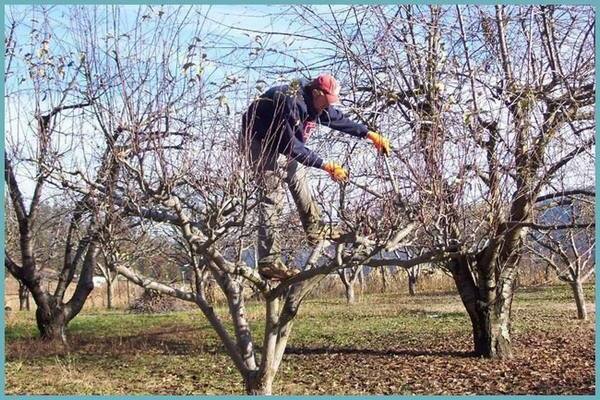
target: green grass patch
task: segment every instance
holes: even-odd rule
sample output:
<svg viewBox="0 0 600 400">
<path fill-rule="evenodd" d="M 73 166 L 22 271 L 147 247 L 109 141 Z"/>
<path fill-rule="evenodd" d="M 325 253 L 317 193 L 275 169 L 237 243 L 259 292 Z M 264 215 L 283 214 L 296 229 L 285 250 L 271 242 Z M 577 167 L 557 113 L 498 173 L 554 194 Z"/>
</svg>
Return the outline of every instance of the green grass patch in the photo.
<svg viewBox="0 0 600 400">
<path fill-rule="evenodd" d="M 472 349 L 470 321 L 457 294 L 402 296 L 396 293 L 363 295 L 356 304 L 349 305 L 342 299 L 308 300 L 302 305 L 295 321 L 288 347 L 275 389 L 277 393 L 292 394 L 470 393 L 479 384 L 471 378 L 485 373 L 494 376 L 493 364 L 464 356 Z M 215 332 L 198 309 L 157 315 L 133 314 L 120 311 L 81 313 L 68 326 L 69 348 L 46 346 L 37 339 L 34 314 L 30 312 L 11 312 L 6 325 L 6 391 L 12 394 L 238 394 L 243 392 L 242 382 Z M 518 371 L 534 371 L 536 379 L 560 379 L 564 382 L 575 382 L 560 393 L 586 393 L 594 368 L 593 321 L 582 323 L 575 321 L 574 303 L 568 286 L 554 286 L 547 288 L 524 288 L 518 292 L 513 305 L 513 335 L 518 358 L 502 366 L 508 378 Z M 248 302 L 247 311 L 256 348 L 262 345 L 264 303 Z M 516 388 L 515 393 L 547 393 L 547 389 L 530 386 L 530 380 L 517 383 L 514 379 L 484 393 L 502 393 L 504 385 Z M 215 311 L 223 317 L 227 316 L 226 306 L 216 306 Z M 586 287 L 588 303 L 593 303 L 593 287 Z M 549 366 L 540 355 L 552 351 L 546 358 L 553 361 Z M 580 370 L 575 380 L 568 371 Z"/>
</svg>

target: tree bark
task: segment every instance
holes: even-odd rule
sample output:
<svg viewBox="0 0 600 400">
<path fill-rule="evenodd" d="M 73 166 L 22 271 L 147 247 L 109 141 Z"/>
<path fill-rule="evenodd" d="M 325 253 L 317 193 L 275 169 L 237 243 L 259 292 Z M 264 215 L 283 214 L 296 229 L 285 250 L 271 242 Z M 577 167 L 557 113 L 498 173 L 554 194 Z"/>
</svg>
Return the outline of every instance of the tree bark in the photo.
<svg viewBox="0 0 600 400">
<path fill-rule="evenodd" d="M 550 280 L 550 273 L 551 269 L 550 264 L 547 263 L 545 267 L 544 276 L 544 281 L 547 282 Z"/>
<path fill-rule="evenodd" d="M 30 311 L 29 291 L 26 286 L 21 282 L 19 282 L 19 310 L 21 311 L 25 310 Z"/>
<path fill-rule="evenodd" d="M 365 283 L 364 268 L 359 269 L 358 278 L 359 286 L 360 296 L 362 296 L 365 290 Z"/>
<path fill-rule="evenodd" d="M 107 309 L 112 309 L 113 307 L 113 302 L 114 294 L 116 286 L 118 283 L 118 278 L 119 274 L 115 272 L 114 273 L 108 272 L 110 273 L 106 274 L 107 278 Z"/>
<path fill-rule="evenodd" d="M 486 287 L 482 288 L 477 287 L 465 256 L 453 261 L 451 270 L 458 292 L 470 318 L 472 326 L 474 355 L 490 358 L 510 358 L 513 354 L 512 350 L 510 317 L 514 287 L 509 279 L 499 282 L 494 301 L 489 304 L 482 300 L 481 293 L 485 293 L 495 289 Z"/>
<path fill-rule="evenodd" d="M 381 272 L 382 283 L 382 287 L 381 291 L 382 293 L 386 293 L 387 291 L 387 278 L 386 269 L 385 267 L 381 267 L 380 274 Z"/>
<path fill-rule="evenodd" d="M 573 292 L 576 305 L 577 309 L 577 318 L 581 320 L 588 320 L 585 298 L 581 281 L 577 279 L 570 283 L 571 288 Z"/>
<path fill-rule="evenodd" d="M 53 297 L 49 296 L 44 301 L 45 304 L 38 304 L 36 311 L 36 321 L 38 329 L 40 333 L 40 338 L 44 341 L 56 341 L 60 340 L 63 344 L 67 344 L 66 331 L 67 321 L 63 305 L 59 303 L 57 303 Z"/>
<path fill-rule="evenodd" d="M 260 374 L 256 371 L 254 371 L 247 375 L 244 380 L 245 386 L 246 394 L 251 395 L 272 395 L 272 386 L 274 378 L 274 374 L 264 373 L 266 374 Z"/>
<path fill-rule="evenodd" d="M 113 282 L 115 282 L 111 279 L 107 279 L 107 309 L 109 309 L 109 310 L 113 308 L 112 304 L 113 292 Z"/>
<path fill-rule="evenodd" d="M 353 304 L 356 302 L 355 289 L 355 284 L 363 270 L 363 266 L 355 266 L 355 267 L 338 271 L 338 273 L 344 286 L 346 299 L 348 304 Z"/>
<path fill-rule="evenodd" d="M 354 304 L 356 301 L 355 296 L 354 285 L 354 281 L 347 282 L 349 283 L 344 282 L 345 292 L 346 297 L 348 305 L 349 304 Z"/>
<path fill-rule="evenodd" d="M 500 301 L 501 304 L 489 307 L 482 305 L 478 307 L 478 314 L 476 318 L 471 318 L 474 336 L 474 346 L 475 354 L 481 356 L 488 358 L 497 358 L 504 359 L 513 357 L 512 344 L 510 336 L 511 331 L 510 316 L 510 311 L 512 303 L 512 298 Z"/>
<path fill-rule="evenodd" d="M 98 251 L 97 243 L 95 239 L 90 242 L 80 274 L 79 280 L 74 293 L 70 300 L 66 303 L 63 302 L 64 291 L 61 291 L 61 297 L 43 292 L 39 292 L 36 296 L 34 291 L 34 298 L 37 304 L 36 317 L 37 326 L 39 330 L 41 339 L 47 341 L 52 341 L 60 339 L 63 344 L 67 344 L 66 331 L 66 326 L 81 310 L 87 298 L 93 289 L 93 282 L 92 278 L 94 269 L 96 264 L 96 258 Z M 39 281 L 36 281 L 38 286 L 32 286 L 31 290 L 39 290 Z"/>
<path fill-rule="evenodd" d="M 415 296 L 416 294 L 416 285 L 417 281 L 415 276 L 414 276 L 409 273 L 408 278 L 408 283 L 409 295 L 411 296 Z"/>
<path fill-rule="evenodd" d="M 129 307 L 131 306 L 131 302 L 130 289 L 129 278 L 126 282 L 127 296 L 127 306 Z"/>
</svg>

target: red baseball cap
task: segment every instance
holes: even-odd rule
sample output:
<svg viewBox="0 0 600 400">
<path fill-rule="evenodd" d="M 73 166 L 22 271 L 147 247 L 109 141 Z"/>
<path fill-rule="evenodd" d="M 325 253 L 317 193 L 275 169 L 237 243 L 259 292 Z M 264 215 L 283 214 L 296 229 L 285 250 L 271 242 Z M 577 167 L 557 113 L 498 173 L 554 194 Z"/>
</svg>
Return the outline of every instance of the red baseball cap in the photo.
<svg viewBox="0 0 600 400">
<path fill-rule="evenodd" d="M 322 74 L 313 80 L 313 87 L 320 90 L 324 93 L 330 104 L 338 103 L 339 101 L 340 86 L 336 80 L 332 75 L 328 74 Z"/>
</svg>

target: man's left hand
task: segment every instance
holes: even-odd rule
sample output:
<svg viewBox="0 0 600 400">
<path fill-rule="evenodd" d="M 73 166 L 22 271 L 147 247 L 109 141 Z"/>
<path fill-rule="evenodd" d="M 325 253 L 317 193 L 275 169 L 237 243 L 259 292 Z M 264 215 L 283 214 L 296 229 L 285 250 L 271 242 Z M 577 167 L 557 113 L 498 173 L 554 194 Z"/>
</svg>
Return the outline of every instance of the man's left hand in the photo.
<svg viewBox="0 0 600 400">
<path fill-rule="evenodd" d="M 367 138 L 372 141 L 378 152 L 383 155 L 389 156 L 391 150 L 391 146 L 389 140 L 378 133 L 372 131 L 368 131 Z"/>
</svg>

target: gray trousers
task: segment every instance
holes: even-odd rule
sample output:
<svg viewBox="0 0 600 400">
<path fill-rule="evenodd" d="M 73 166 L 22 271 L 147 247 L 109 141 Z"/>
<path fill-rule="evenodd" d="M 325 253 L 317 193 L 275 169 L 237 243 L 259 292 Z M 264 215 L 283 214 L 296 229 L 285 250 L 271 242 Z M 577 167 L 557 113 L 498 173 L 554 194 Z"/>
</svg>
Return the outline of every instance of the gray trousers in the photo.
<svg viewBox="0 0 600 400">
<path fill-rule="evenodd" d="M 294 160 L 274 152 L 266 152 L 260 141 L 251 141 L 245 143 L 241 141 L 243 148 L 252 168 L 254 181 L 257 186 L 259 202 L 258 216 L 259 220 L 258 235 L 258 260 L 267 256 L 281 256 L 280 232 L 282 223 L 280 219 L 285 197 L 283 182 L 286 183 L 296 205 L 302 225 L 305 231 L 319 223 L 321 216 L 320 210 L 314 199 L 308 183 L 306 167 Z"/>
</svg>

